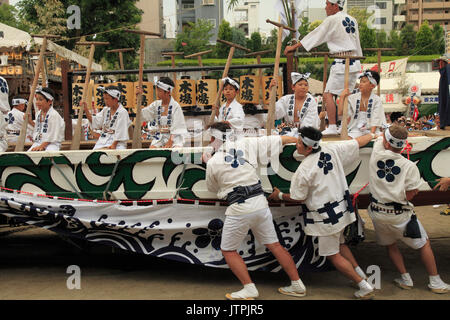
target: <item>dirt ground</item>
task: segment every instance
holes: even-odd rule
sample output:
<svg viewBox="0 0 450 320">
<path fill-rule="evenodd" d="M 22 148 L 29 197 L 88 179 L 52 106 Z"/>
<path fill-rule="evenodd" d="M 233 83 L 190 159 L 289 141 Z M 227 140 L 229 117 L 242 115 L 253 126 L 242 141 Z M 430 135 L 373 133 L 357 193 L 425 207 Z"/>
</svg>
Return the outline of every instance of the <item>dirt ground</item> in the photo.
<svg viewBox="0 0 450 320">
<path fill-rule="evenodd" d="M 225 293 L 242 288 L 229 269 L 216 269 L 183 264 L 140 255 L 135 255 L 105 247 L 91 246 L 88 251 L 81 250 L 52 232 L 31 227 L 4 228 L 0 229 L 0 300 L 53 300 L 57 299 L 74 300 L 223 300 Z M 400 245 L 408 269 L 415 283 L 414 290 L 402 290 L 393 285 L 392 280 L 398 275 L 387 255 L 386 249 L 375 244 L 372 223 L 365 210 L 361 210 L 360 214 L 366 222 L 366 241 L 351 249 L 364 270 L 371 265 L 378 265 L 381 269 L 381 289 L 377 291 L 375 299 L 382 300 L 450 300 L 450 294 L 440 295 L 431 293 L 427 288 L 428 278 L 420 258 L 419 252 Z M 445 205 L 438 207 L 417 207 L 416 211 L 430 238 L 436 259 L 439 273 L 444 281 L 450 284 L 450 216 L 440 215 Z M 301 300 L 353 300 L 353 294 L 356 290 L 347 279 L 336 271 L 318 273 L 314 272 L 300 275 L 307 288 L 307 296 Z M 277 292 L 277 287 L 288 284 L 288 277 L 283 273 L 252 272 L 251 275 L 258 288 L 260 295 L 259 300 L 297 300 L 297 298 L 282 295 Z M 67 268 L 72 265 L 80 266 L 81 273 L 80 289 L 68 289 L 67 282 L 71 274 L 67 274 Z"/>
</svg>

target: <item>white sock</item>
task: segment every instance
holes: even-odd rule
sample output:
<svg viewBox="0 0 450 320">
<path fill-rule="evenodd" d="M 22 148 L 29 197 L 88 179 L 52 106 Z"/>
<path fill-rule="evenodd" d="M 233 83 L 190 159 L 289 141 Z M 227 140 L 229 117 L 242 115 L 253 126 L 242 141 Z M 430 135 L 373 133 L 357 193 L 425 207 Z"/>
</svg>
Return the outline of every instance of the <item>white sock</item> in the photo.
<svg viewBox="0 0 450 320">
<path fill-rule="evenodd" d="M 409 273 L 403 273 L 405 274 L 401 274 L 401 278 L 406 282 L 411 282 L 411 283 L 413 282 L 411 277 Z"/>
<path fill-rule="evenodd" d="M 299 280 L 291 281 L 291 284 L 294 289 L 301 291 L 305 291 L 306 289 L 304 285 L 300 279 Z"/>
<path fill-rule="evenodd" d="M 355 269 L 355 270 L 360 277 L 364 279 L 363 280 L 367 279 L 367 277 L 363 270 L 358 266 Z"/>
<path fill-rule="evenodd" d="M 252 283 L 244 285 L 244 290 L 251 294 L 258 294 L 258 291 L 254 283 Z"/>
<path fill-rule="evenodd" d="M 337 130 L 337 128 L 336 124 L 329 124 L 328 128 L 331 130 L 332 129 Z"/>
<path fill-rule="evenodd" d="M 435 275 L 437 276 L 429 276 L 429 280 L 431 285 L 439 285 L 443 283 L 443 282 L 439 275 Z"/>
<path fill-rule="evenodd" d="M 362 280 L 358 285 L 361 290 L 373 290 L 373 288 L 366 280 Z"/>
</svg>

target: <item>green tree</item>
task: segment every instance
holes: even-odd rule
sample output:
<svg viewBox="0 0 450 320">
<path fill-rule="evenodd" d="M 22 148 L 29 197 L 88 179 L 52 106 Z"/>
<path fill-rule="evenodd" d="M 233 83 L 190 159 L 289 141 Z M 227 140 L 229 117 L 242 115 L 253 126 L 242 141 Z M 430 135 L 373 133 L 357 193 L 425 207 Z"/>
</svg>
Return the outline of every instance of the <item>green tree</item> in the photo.
<svg viewBox="0 0 450 320">
<path fill-rule="evenodd" d="M 14 6 L 6 4 L 2 4 L 1 6 L 0 4 L 0 19 L 1 23 L 3 23 L 12 27 L 20 29 L 26 31 L 28 31 L 28 29 L 22 22 L 18 17 L 18 11 Z"/>
<path fill-rule="evenodd" d="M 416 33 L 412 24 L 406 24 L 402 29 L 400 33 L 401 45 L 402 50 L 401 54 L 404 55 L 408 55 L 413 54 L 416 44 Z"/>
<path fill-rule="evenodd" d="M 372 14 L 367 11 L 367 9 L 358 7 L 353 7 L 348 10 L 348 15 L 352 16 L 353 17 L 357 20 L 358 25 L 365 24 L 367 25 L 370 18 Z"/>
<path fill-rule="evenodd" d="M 184 52 L 185 55 L 189 55 L 195 53 L 208 50 L 209 46 L 209 42 L 213 34 L 212 29 L 213 31 L 214 27 L 212 23 L 206 20 L 200 19 L 195 22 L 196 23 L 189 22 L 188 26 L 182 32 L 177 34 L 176 39 L 175 50 L 180 52 Z"/>
<path fill-rule="evenodd" d="M 362 22 L 364 23 L 359 24 L 360 43 L 363 50 L 363 52 L 365 48 L 373 48 L 377 46 L 377 42 L 375 30 L 368 27 L 366 23 Z M 364 54 L 371 55 L 377 54 L 374 52 L 368 52 Z"/>
<path fill-rule="evenodd" d="M 114 67 L 117 63 L 118 58 L 116 53 L 106 53 L 106 50 L 111 49 L 132 47 L 138 49 L 140 44 L 139 39 L 139 35 L 123 32 L 123 29 L 133 29 L 141 20 L 142 11 L 136 7 L 137 0 L 111 0 L 107 1 L 99 0 L 59 0 L 63 4 L 65 21 L 64 19 L 65 32 L 61 34 L 66 39 L 57 42 L 71 50 L 75 48 L 76 42 L 80 39 L 81 35 L 85 35 L 88 41 L 93 40 L 95 35 L 95 41 L 106 41 L 111 44 L 107 46 L 97 46 L 95 53 L 95 60 L 100 61 L 104 56 L 110 67 Z M 35 5 L 45 8 L 47 4 L 47 0 L 23 0 L 18 3 L 19 15 L 23 20 L 37 22 L 39 21 Z M 71 5 L 76 5 L 80 7 L 81 13 L 81 29 L 67 29 L 66 19 L 70 16 L 66 13 L 66 9 Z M 138 65 L 137 52 L 131 52 L 124 55 L 124 63 L 127 69 L 137 68 Z"/>
<path fill-rule="evenodd" d="M 259 32 L 253 32 L 250 37 L 249 46 L 248 46 L 252 51 L 253 52 L 257 52 L 262 50 L 262 38 Z"/>
<path fill-rule="evenodd" d="M 232 27 L 231 29 L 232 33 L 232 38 L 231 42 L 242 46 L 245 47 L 247 46 L 247 42 L 246 37 L 244 31 L 236 27 Z M 242 57 L 246 52 L 242 50 L 238 49 L 235 50 L 234 56 L 237 58 Z"/>
<path fill-rule="evenodd" d="M 433 54 L 435 50 L 434 51 L 433 44 L 433 36 L 431 28 L 429 26 L 428 21 L 425 20 L 422 24 L 417 33 L 415 45 L 415 53 L 422 55 L 424 55 Z"/>
<path fill-rule="evenodd" d="M 219 26 L 218 35 L 218 39 L 219 39 L 232 42 L 233 38 L 233 36 L 231 28 L 230 23 L 225 20 L 223 20 Z M 229 51 L 229 47 L 223 44 L 218 42 L 216 45 L 215 50 L 215 54 L 217 58 L 227 58 L 228 56 Z"/>
<path fill-rule="evenodd" d="M 395 30 L 391 30 L 389 36 L 388 42 L 388 46 L 395 49 L 395 51 L 393 51 L 394 55 L 401 55 L 402 53 L 402 44 L 399 33 Z"/>
<path fill-rule="evenodd" d="M 66 19 L 66 11 L 63 2 L 59 0 L 23 0 L 18 3 L 20 14 L 24 23 L 32 33 L 41 33 L 64 36 L 67 32 Z"/>
<path fill-rule="evenodd" d="M 387 34 L 384 29 L 382 29 L 377 32 L 376 33 L 376 43 L 378 48 L 384 48 L 388 47 L 388 43 Z"/>
<path fill-rule="evenodd" d="M 433 45 L 432 46 L 434 49 L 434 54 L 443 54 L 445 51 L 445 33 L 443 27 L 438 23 L 434 23 L 432 29 L 432 41 Z"/>
</svg>

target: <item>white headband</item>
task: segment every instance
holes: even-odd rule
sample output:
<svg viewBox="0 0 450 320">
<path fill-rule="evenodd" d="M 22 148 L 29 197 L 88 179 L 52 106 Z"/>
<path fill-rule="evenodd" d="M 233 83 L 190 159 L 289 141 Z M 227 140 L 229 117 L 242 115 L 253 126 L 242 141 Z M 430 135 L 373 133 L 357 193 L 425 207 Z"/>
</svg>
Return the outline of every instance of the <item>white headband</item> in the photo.
<svg viewBox="0 0 450 320">
<path fill-rule="evenodd" d="M 121 95 L 121 94 L 120 90 L 115 89 L 111 89 L 107 88 L 106 87 L 105 92 L 108 94 L 112 97 L 116 99 L 119 99 Z"/>
<path fill-rule="evenodd" d="M 308 73 L 302 74 L 296 72 L 292 72 L 291 74 L 292 84 L 294 85 L 299 81 L 303 79 L 307 81 L 309 78 L 311 74 L 312 73 Z"/>
<path fill-rule="evenodd" d="M 339 7 L 343 8 L 345 3 L 345 0 L 329 0 L 329 2 L 334 4 L 338 4 Z"/>
<path fill-rule="evenodd" d="M 225 140 L 229 140 L 232 134 L 232 130 L 228 130 L 225 132 L 223 132 L 217 129 L 211 128 L 209 130 L 210 135 L 216 139 L 217 139 L 224 142 L 224 138 Z"/>
<path fill-rule="evenodd" d="M 173 92 L 171 91 L 175 88 L 174 87 L 168 84 L 162 82 L 158 80 L 156 83 L 156 86 L 161 89 L 165 91 L 166 91 Z"/>
<path fill-rule="evenodd" d="M 363 77 L 367 77 L 370 82 L 374 85 L 377 86 L 378 84 L 377 82 L 372 75 L 371 72 L 366 71 L 362 73 L 361 73 L 358 78 L 361 79 Z"/>
<path fill-rule="evenodd" d="M 307 137 L 302 134 L 300 134 L 300 136 L 302 140 L 305 145 L 313 148 L 314 149 L 318 149 L 320 145 L 321 141 L 320 139 L 319 141 L 313 140 Z"/>
<path fill-rule="evenodd" d="M 240 87 L 238 83 L 232 79 L 228 77 L 227 77 L 223 79 L 222 80 L 225 85 L 227 82 L 237 89 L 238 91 L 240 88 Z"/>
<path fill-rule="evenodd" d="M 12 105 L 15 106 L 22 104 L 27 104 L 28 101 L 26 99 L 20 98 L 16 98 L 18 99 L 13 99 L 12 101 Z"/>
<path fill-rule="evenodd" d="M 406 139 L 400 139 L 393 137 L 390 133 L 389 128 L 388 128 L 384 131 L 385 137 L 386 139 L 391 146 L 398 149 L 403 148 L 406 143 Z"/>
<path fill-rule="evenodd" d="M 53 101 L 54 99 L 54 98 L 50 93 L 46 92 L 41 89 L 37 89 L 36 92 L 37 93 L 41 94 L 45 97 L 46 97 L 47 100 L 49 100 Z"/>
</svg>

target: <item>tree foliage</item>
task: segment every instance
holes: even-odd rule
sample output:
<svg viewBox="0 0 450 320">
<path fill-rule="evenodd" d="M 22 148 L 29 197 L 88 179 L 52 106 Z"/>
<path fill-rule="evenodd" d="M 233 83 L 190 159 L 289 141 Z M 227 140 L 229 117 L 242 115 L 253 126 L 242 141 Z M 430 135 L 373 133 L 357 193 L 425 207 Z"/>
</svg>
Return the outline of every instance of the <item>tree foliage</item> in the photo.
<svg viewBox="0 0 450 320">
<path fill-rule="evenodd" d="M 214 27 L 212 23 L 206 20 L 199 19 L 195 23 L 189 22 L 182 32 L 177 34 L 176 38 L 175 51 L 182 52 L 186 55 L 188 55 L 208 50 L 209 46 L 209 42 L 213 34 L 212 29 L 213 31 Z"/>
<path fill-rule="evenodd" d="M 417 53 L 425 55 L 434 53 L 433 42 L 433 36 L 431 28 L 429 26 L 428 21 L 424 21 L 418 31 L 416 37 L 416 43 Z"/>
<path fill-rule="evenodd" d="M 24 21 L 31 21 L 34 25 L 33 32 L 41 32 L 45 31 L 48 25 L 53 25 L 64 26 L 58 34 L 67 39 L 57 42 L 71 50 L 75 49 L 75 43 L 80 40 L 80 36 L 86 36 L 86 40 L 105 41 L 111 43 L 107 46 L 97 46 L 95 53 L 95 60 L 100 61 L 102 57 L 105 57 L 111 67 L 118 65 L 118 58 L 116 53 L 105 53 L 109 49 L 126 48 L 130 47 L 139 49 L 139 35 L 124 32 L 123 29 L 133 29 L 141 20 L 142 11 L 136 7 L 137 0 L 111 0 L 107 1 L 99 0 L 22 0 L 18 4 L 20 18 Z M 67 29 L 67 19 L 70 15 L 66 12 L 67 8 L 72 5 L 78 5 L 81 11 L 81 29 Z M 131 52 L 124 55 L 124 63 L 127 68 L 136 68 L 138 65 L 137 52 Z M 46 12 L 47 21 L 43 21 L 40 11 L 48 8 L 49 1 L 55 1 L 55 7 L 54 12 L 58 12 L 58 15 L 51 15 Z M 57 6 L 56 1 L 62 3 L 64 23 L 63 24 Z"/>
</svg>

